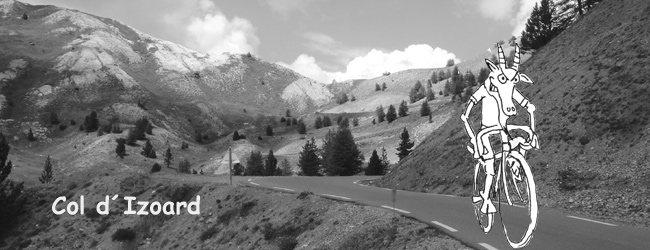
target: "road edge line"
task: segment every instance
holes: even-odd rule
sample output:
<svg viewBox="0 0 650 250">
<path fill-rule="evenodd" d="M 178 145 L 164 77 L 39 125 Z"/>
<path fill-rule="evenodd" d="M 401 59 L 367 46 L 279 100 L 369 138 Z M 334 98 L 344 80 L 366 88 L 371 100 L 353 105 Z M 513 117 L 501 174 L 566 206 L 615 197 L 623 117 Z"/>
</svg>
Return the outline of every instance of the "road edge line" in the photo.
<svg viewBox="0 0 650 250">
<path fill-rule="evenodd" d="M 404 210 L 392 207 L 391 206 L 381 205 L 381 207 L 388 209 L 397 211 L 403 213 L 408 214 L 412 213 L 411 212 Z"/>
<path fill-rule="evenodd" d="M 451 232 L 458 232 L 458 230 L 440 222 L 436 221 L 430 221 L 433 223 L 437 225 L 446 229 Z"/>
<path fill-rule="evenodd" d="M 609 223 L 593 220 L 585 218 L 575 216 L 567 215 L 567 217 L 568 217 L 581 220 L 597 223 L 609 226 L 617 226 L 617 225 Z"/>
</svg>

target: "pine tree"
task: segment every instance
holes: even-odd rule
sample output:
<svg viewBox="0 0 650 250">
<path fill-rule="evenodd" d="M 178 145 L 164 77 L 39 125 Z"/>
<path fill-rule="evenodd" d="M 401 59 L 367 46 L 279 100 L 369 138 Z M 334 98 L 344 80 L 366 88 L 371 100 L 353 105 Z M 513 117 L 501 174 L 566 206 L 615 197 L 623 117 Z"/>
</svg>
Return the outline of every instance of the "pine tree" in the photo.
<svg viewBox="0 0 650 250">
<path fill-rule="evenodd" d="M 425 89 L 422 85 L 419 79 L 411 89 L 409 93 L 409 98 L 411 103 L 413 103 L 425 97 L 426 95 Z"/>
<path fill-rule="evenodd" d="M 147 126 L 149 125 L 149 122 L 147 118 L 145 117 L 140 117 L 136 122 L 134 130 L 136 134 L 137 140 L 144 140 L 146 139 L 146 135 L 145 134 L 147 130 Z"/>
<path fill-rule="evenodd" d="M 157 157 L 155 151 L 155 150 L 149 140 L 147 140 L 140 154 L 148 158 L 155 158 Z"/>
<path fill-rule="evenodd" d="M 376 120 L 377 119 L 373 118 L 372 123 L 374 126 L 376 124 Z"/>
<path fill-rule="evenodd" d="M 11 180 L 12 179 L 7 179 L 13 167 L 12 161 L 7 161 L 10 148 L 6 140 L 4 135 L 0 132 L 0 225 L 11 225 L 18 216 L 24 212 L 23 207 L 26 200 L 23 194 L 24 185 L 23 182 L 18 183 Z"/>
<path fill-rule="evenodd" d="M 190 173 L 191 163 L 185 158 L 181 158 L 178 164 L 177 171 L 177 172 L 181 173 L 185 173 L 189 174 Z"/>
<path fill-rule="evenodd" d="M 445 73 L 443 70 L 439 70 L 441 71 L 438 71 L 438 82 L 441 82 L 446 78 Z"/>
<path fill-rule="evenodd" d="M 328 140 L 323 146 L 323 169 L 327 175 L 348 176 L 360 173 L 364 158 L 354 140 L 354 138 L 351 132 L 348 128 L 341 128 L 334 134 L 330 134 L 327 139 Z"/>
<path fill-rule="evenodd" d="M 290 163 L 287 158 L 285 158 L 281 161 L 279 170 L 281 176 L 290 176 L 292 175 L 292 171 Z"/>
<path fill-rule="evenodd" d="M 31 128 L 30 128 L 27 135 L 27 139 L 30 141 L 35 141 L 37 140 Z"/>
<path fill-rule="evenodd" d="M 314 123 L 314 127 L 317 129 L 319 129 L 323 127 L 323 122 L 322 117 L 318 116 L 318 118 L 317 116 Z"/>
<path fill-rule="evenodd" d="M 97 132 L 97 136 L 100 137 L 104 135 L 104 133 L 103 129 L 98 129 Z"/>
<path fill-rule="evenodd" d="M 385 119 L 386 115 L 384 111 L 383 106 L 380 105 L 377 109 L 376 111 L 377 121 L 379 123 L 383 122 Z"/>
<path fill-rule="evenodd" d="M 127 135 L 126 141 L 125 141 L 127 145 L 134 146 L 136 145 L 137 139 L 137 133 L 136 128 L 131 128 L 129 131 L 129 133 Z"/>
<path fill-rule="evenodd" d="M 331 118 L 330 120 L 329 116 L 324 116 L 323 119 L 323 127 L 328 127 L 332 125 Z"/>
<path fill-rule="evenodd" d="M 353 102 L 356 101 L 356 97 L 353 95 L 351 95 L 350 100 L 351 101 Z"/>
<path fill-rule="evenodd" d="M 53 173 L 51 160 L 49 154 L 48 156 L 45 163 L 43 172 L 42 173 L 40 178 L 39 176 L 39 181 L 44 184 L 47 184 L 52 182 L 53 181 L 54 181 Z"/>
<path fill-rule="evenodd" d="M 352 122 L 354 127 L 360 126 L 359 125 L 359 121 L 357 117 L 354 117 Z"/>
<path fill-rule="evenodd" d="M 302 175 L 309 176 L 316 176 L 320 175 L 320 160 L 317 154 L 317 149 L 314 138 L 310 139 L 312 140 L 307 140 L 305 145 L 303 147 L 301 152 L 299 156 L 299 160 L 298 165 L 302 171 Z"/>
<path fill-rule="evenodd" d="M 183 141 L 181 145 L 181 150 L 184 150 L 189 148 L 189 144 L 184 141 Z"/>
<path fill-rule="evenodd" d="M 382 175 L 383 173 L 383 167 L 380 160 L 376 150 L 373 150 L 371 157 L 370 157 L 368 165 L 365 171 L 365 175 Z"/>
<path fill-rule="evenodd" d="M 433 88 L 428 88 L 427 90 L 427 94 L 426 101 L 434 100 L 435 98 L 435 94 L 432 89 Z"/>
<path fill-rule="evenodd" d="M 52 111 L 50 114 L 50 124 L 55 125 L 60 123 L 60 120 L 59 122 L 58 116 L 56 112 Z"/>
<path fill-rule="evenodd" d="M 396 148 L 398 152 L 397 154 L 399 158 L 400 161 L 412 152 L 412 147 L 414 146 L 414 142 L 411 142 L 409 137 L 410 137 L 408 132 L 405 127 L 400 135 L 400 142 L 398 147 Z"/>
<path fill-rule="evenodd" d="M 446 67 L 450 67 L 455 65 L 455 63 L 453 59 L 452 58 L 448 59 L 448 60 L 446 64 Z"/>
<path fill-rule="evenodd" d="M 477 78 L 477 83 L 478 85 L 482 85 L 487 79 L 489 75 L 489 70 L 486 68 L 481 68 L 479 72 L 479 74 Z"/>
<path fill-rule="evenodd" d="M 84 124 L 85 131 L 89 133 L 89 132 L 93 132 L 97 130 L 99 127 L 99 122 L 97 117 L 97 113 L 95 111 L 91 111 L 90 115 L 85 117 Z"/>
<path fill-rule="evenodd" d="M 149 122 L 147 122 L 147 125 L 145 127 L 145 132 L 146 134 L 153 135 L 152 131 L 153 127 L 151 123 Z"/>
<path fill-rule="evenodd" d="M 349 128 L 349 119 L 347 118 L 342 118 L 340 122 L 339 121 L 338 125 L 340 129 L 343 128 Z"/>
<path fill-rule="evenodd" d="M 477 85 L 476 81 L 476 77 L 475 76 L 472 72 L 468 70 L 465 75 L 464 79 L 466 83 L 465 85 L 468 86 L 475 86 Z M 513 52 L 514 52 L 514 50 L 510 50 Z M 513 64 L 508 64 L 511 65 Z"/>
<path fill-rule="evenodd" d="M 385 148 L 386 147 L 382 147 L 382 154 L 380 159 L 382 166 L 382 175 L 386 174 L 389 168 L 390 164 L 390 162 L 387 155 L 387 152 Z"/>
<path fill-rule="evenodd" d="M 164 158 L 164 162 L 167 168 L 171 168 L 170 167 L 173 161 L 173 156 L 171 150 L 172 149 L 168 147 L 165 153 Z"/>
<path fill-rule="evenodd" d="M 244 170 L 243 166 L 239 163 L 235 163 L 234 165 L 233 163 L 233 173 L 231 173 L 235 176 L 238 176 L 243 175 L 245 170 Z"/>
<path fill-rule="evenodd" d="M 111 128 L 111 133 L 120 134 L 123 132 L 123 131 L 120 126 L 119 124 L 113 124 Z"/>
<path fill-rule="evenodd" d="M 390 123 L 398 118 L 397 117 L 396 111 L 393 105 L 390 105 L 386 114 L 386 120 L 389 124 Z"/>
<path fill-rule="evenodd" d="M 522 31 L 521 44 L 523 49 L 533 49 L 537 50 L 549 42 L 556 35 L 557 31 L 554 26 L 553 20 L 554 22 L 553 13 L 555 12 L 555 8 L 551 0 L 541 0 L 539 4 L 536 3 L 526 24 L 524 31 Z"/>
<path fill-rule="evenodd" d="M 125 158 L 123 157 L 126 156 L 126 147 L 125 149 L 126 140 L 122 138 L 119 138 L 116 140 L 117 144 L 115 151 L 117 155 L 121 158 Z"/>
<path fill-rule="evenodd" d="M 277 160 L 274 155 L 273 152 L 273 150 L 271 149 L 268 154 L 264 165 L 264 175 L 267 176 L 271 176 L 276 175 L 277 167 Z"/>
<path fill-rule="evenodd" d="M 307 130 L 306 131 L 306 126 L 302 120 L 301 119 L 298 123 L 298 133 L 301 134 L 306 134 Z"/>
<path fill-rule="evenodd" d="M 288 127 L 292 125 L 292 120 L 293 119 L 289 118 L 287 119 L 286 120 L 286 126 Z"/>
<path fill-rule="evenodd" d="M 399 117 L 404 117 L 408 115 L 408 107 L 406 103 L 407 102 L 403 100 L 400 104 L 398 109 L 398 113 Z"/>
<path fill-rule="evenodd" d="M 429 102 L 424 101 L 421 106 L 420 113 L 421 117 L 428 116 L 431 112 L 430 107 L 428 103 Z"/>
<path fill-rule="evenodd" d="M 376 83 L 375 87 L 375 91 L 379 91 L 382 90 L 382 89 L 378 83 Z"/>
<path fill-rule="evenodd" d="M 267 125 L 266 128 L 266 136 L 272 136 L 274 135 L 273 128 L 272 129 L 271 125 Z"/>
<path fill-rule="evenodd" d="M 240 139 L 239 133 L 236 129 L 236 131 L 234 131 L 232 138 L 233 141 L 236 141 Z"/>
<path fill-rule="evenodd" d="M 252 151 L 247 161 L 245 172 L 245 175 L 252 176 L 263 176 L 265 171 L 264 170 L 264 160 L 262 155 L 260 151 Z"/>
<path fill-rule="evenodd" d="M 287 109 L 285 113 L 285 115 L 287 118 L 291 117 L 291 113 L 289 109 Z"/>
<path fill-rule="evenodd" d="M 381 90 L 384 91 L 387 89 L 387 86 L 385 82 L 383 82 Z"/>
<path fill-rule="evenodd" d="M 347 94 L 343 92 L 341 92 L 341 93 L 337 95 L 336 102 L 336 103 L 340 105 L 340 104 L 344 104 L 345 103 L 349 100 Z"/>
<path fill-rule="evenodd" d="M 296 118 L 292 118 L 291 121 L 291 125 L 293 126 L 294 125 L 298 125 L 298 120 Z"/>
</svg>

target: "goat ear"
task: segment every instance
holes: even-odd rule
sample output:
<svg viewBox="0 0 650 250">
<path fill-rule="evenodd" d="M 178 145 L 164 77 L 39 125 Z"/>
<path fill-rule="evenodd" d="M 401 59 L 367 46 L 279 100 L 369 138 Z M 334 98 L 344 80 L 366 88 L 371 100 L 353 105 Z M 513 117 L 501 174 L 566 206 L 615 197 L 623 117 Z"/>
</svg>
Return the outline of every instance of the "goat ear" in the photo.
<svg viewBox="0 0 650 250">
<path fill-rule="evenodd" d="M 496 72 L 498 69 L 498 68 L 491 60 L 487 59 L 485 59 L 485 61 L 489 70 L 492 72 Z"/>
<path fill-rule="evenodd" d="M 527 75 L 523 73 L 519 73 L 520 81 L 520 82 L 524 82 L 528 83 L 533 84 L 533 82 Z"/>
</svg>

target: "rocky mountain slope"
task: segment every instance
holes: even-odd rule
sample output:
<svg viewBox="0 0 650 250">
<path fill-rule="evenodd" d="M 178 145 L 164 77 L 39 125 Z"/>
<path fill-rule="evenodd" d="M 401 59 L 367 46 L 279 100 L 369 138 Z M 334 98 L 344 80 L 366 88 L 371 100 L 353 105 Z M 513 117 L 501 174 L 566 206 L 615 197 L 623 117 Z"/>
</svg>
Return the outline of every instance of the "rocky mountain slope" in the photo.
<svg viewBox="0 0 650 250">
<path fill-rule="evenodd" d="M 646 99 L 650 94 L 650 49 L 649 2 L 638 0 L 614 1 L 602 1 L 590 13 L 583 17 L 531 57 L 520 69 L 534 80 L 534 85 L 519 84 L 517 88 L 537 106 L 536 117 L 541 150 L 532 152 L 528 158 L 534 174 L 542 206 L 553 206 L 639 225 L 648 225 L 650 213 L 650 183 L 647 179 L 650 175 L 650 135 L 650 105 Z M 473 159 L 464 147 L 469 143 L 459 116 L 464 105 L 455 107 L 453 117 L 431 135 L 391 173 L 381 180 L 379 185 L 392 186 L 398 182 L 404 189 L 420 191 L 469 194 L 472 186 Z M 527 113 L 521 109 L 514 124 L 526 124 Z M 472 124 L 478 125 L 479 108 L 475 108 Z"/>
<path fill-rule="evenodd" d="M 10 0 L 1 0 L 0 7 L 0 80 L 2 84 L 2 117 L 25 121 L 38 121 L 42 115 L 59 110 L 62 120 L 77 118 L 90 110 L 98 110 L 102 116 L 135 113 L 136 117 L 125 117 L 129 121 L 140 115 L 147 115 L 154 118 L 154 123 L 189 136 L 196 131 L 215 136 L 229 132 L 254 118 L 256 114 L 271 114 L 278 115 L 288 108 L 297 114 L 308 112 L 329 102 L 332 95 L 325 86 L 288 69 L 250 54 L 205 54 L 150 36 L 117 21 L 55 6 L 36 6 Z M 136 103 L 144 103 L 145 108 L 138 107 Z"/>
</svg>

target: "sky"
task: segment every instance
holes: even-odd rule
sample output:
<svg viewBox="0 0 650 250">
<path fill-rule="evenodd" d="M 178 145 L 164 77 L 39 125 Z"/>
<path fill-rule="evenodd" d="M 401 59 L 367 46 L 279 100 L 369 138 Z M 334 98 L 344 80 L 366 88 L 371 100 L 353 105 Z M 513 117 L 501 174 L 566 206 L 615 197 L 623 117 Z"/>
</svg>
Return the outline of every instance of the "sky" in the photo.
<svg viewBox="0 0 650 250">
<path fill-rule="evenodd" d="M 394 72 L 414 68 L 428 68 L 443 67 L 450 58 L 460 62 L 476 57 L 500 40 L 506 40 L 513 35 L 519 36 L 537 0 L 352 0 L 249 0 L 243 1 L 207 0 L 22 0 L 31 4 L 49 4 L 78 10 L 91 14 L 115 19 L 152 36 L 180 44 L 191 49 L 206 53 L 251 53 L 265 60 L 283 65 L 313 79 L 326 83 L 351 79 L 364 79 L 378 77 L 384 72 Z"/>
</svg>

